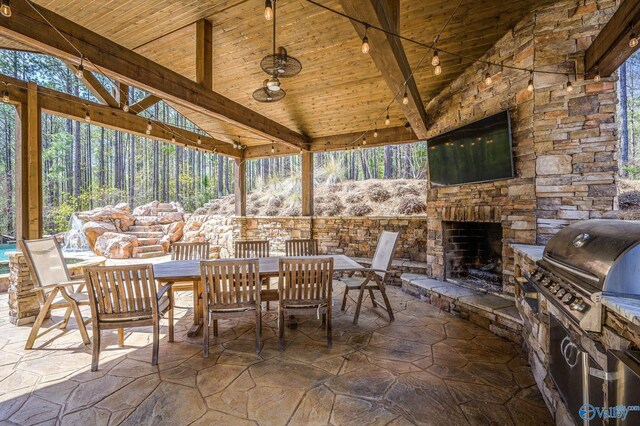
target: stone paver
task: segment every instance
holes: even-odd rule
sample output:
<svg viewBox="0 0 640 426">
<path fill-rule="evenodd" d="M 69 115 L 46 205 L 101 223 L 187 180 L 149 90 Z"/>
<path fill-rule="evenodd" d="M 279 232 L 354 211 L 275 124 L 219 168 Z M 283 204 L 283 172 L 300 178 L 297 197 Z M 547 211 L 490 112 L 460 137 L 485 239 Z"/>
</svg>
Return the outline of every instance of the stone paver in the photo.
<svg viewBox="0 0 640 426">
<path fill-rule="evenodd" d="M 389 288 L 388 292 L 398 319 L 390 325 L 384 313 L 365 302 L 358 327 L 352 324 L 353 304 L 344 312 L 334 312 L 334 345 L 332 350 L 326 349 L 326 336 L 317 318 L 300 318 L 297 330 L 286 329 L 286 351 L 278 352 L 276 311 L 265 313 L 263 323 L 263 347 L 259 356 L 254 353 L 254 328 L 250 320 L 220 321 L 220 338 L 211 338 L 210 357 L 202 358 L 202 337 L 188 338 L 186 332 L 192 322 L 192 309 L 176 309 L 176 343 L 169 343 L 166 338 L 167 324 L 162 322 L 159 366 L 151 366 L 151 330 L 147 328 L 127 330 L 124 349 L 118 347 L 115 332 L 103 334 L 104 346 L 98 372 L 90 372 L 91 348 L 83 345 L 73 321 L 67 333 L 57 339 L 41 339 L 35 351 L 22 350 L 30 327 L 15 327 L 8 322 L 7 295 L 0 295 L 0 424 L 214 424 L 398 424 L 553 424 L 552 419 L 537 389 L 529 367 L 517 346 L 479 327 L 418 300 L 396 288 Z M 179 293 L 178 306 L 189 306 L 191 294 Z M 342 287 L 336 282 L 336 310 Z"/>
</svg>

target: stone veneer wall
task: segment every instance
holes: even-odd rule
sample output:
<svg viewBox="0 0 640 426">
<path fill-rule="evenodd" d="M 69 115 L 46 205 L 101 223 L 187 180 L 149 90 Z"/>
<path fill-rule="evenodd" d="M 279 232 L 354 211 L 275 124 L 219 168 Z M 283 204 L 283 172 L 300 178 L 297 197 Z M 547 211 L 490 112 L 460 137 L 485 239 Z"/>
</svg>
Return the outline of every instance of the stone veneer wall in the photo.
<svg viewBox="0 0 640 426">
<path fill-rule="evenodd" d="M 596 218 L 616 207 L 616 95 L 614 79 L 604 79 L 599 83 L 571 77 L 574 92 L 565 91 L 566 77 L 562 75 L 536 74 L 534 78 L 535 92 L 526 91 L 529 75 L 525 72 L 495 67 L 489 69 L 483 64 L 475 63 L 426 106 L 433 136 L 506 109 L 510 110 L 511 116 L 516 178 L 485 183 L 429 188 L 428 193 L 428 257 L 431 277 L 444 279 L 443 221 L 455 220 L 496 222 L 502 224 L 504 243 L 503 248 L 504 292 L 513 293 L 514 260 L 510 242 L 529 244 L 544 243 L 557 231 L 574 220 Z M 583 53 L 617 8 L 617 0 L 588 0 L 584 1 L 562 1 L 534 12 L 520 22 L 482 57 L 488 61 L 541 70 L 573 73 L 575 63 L 578 75 L 583 72 Z M 492 74 L 494 84 L 487 86 L 484 81 L 486 71 Z"/>
</svg>

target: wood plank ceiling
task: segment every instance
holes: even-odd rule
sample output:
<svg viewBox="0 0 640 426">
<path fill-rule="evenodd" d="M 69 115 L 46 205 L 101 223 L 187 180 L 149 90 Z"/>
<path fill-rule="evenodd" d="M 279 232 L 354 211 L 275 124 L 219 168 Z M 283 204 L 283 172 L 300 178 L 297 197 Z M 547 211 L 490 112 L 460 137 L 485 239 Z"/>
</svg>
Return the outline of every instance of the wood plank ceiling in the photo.
<svg viewBox="0 0 640 426">
<path fill-rule="evenodd" d="M 384 127 L 383 111 L 393 95 L 370 57 L 360 52 L 360 39 L 349 21 L 302 0 L 278 0 L 278 45 L 285 46 L 290 54 L 302 62 L 303 70 L 297 77 L 281 80 L 287 95 L 283 101 L 272 104 L 260 104 L 250 97 L 266 77 L 259 65 L 261 58 L 271 53 L 271 23 L 263 18 L 263 0 L 186 0 L 180 2 L 165 0 L 35 0 L 38 4 L 147 57 L 189 78 L 195 79 L 195 21 L 205 18 L 213 23 L 214 64 L 213 69 L 213 90 L 289 128 L 312 138 L 367 130 L 378 117 L 378 127 Z M 441 37 L 439 47 L 475 58 L 479 57 L 531 10 L 554 1 L 504 0 L 465 0 Z M 400 0 L 400 30 L 403 35 L 430 43 L 457 6 L 457 1 L 445 0 L 411 1 Z M 443 73 L 439 76 L 433 76 L 429 58 L 414 74 L 422 100 L 426 103 L 465 70 L 472 61 L 456 59 L 442 54 Z M 217 139 L 240 142 L 247 145 L 265 144 L 270 142 L 229 124 L 193 113 L 188 117 Z M 411 66 L 416 67 L 425 52 L 424 48 L 408 42 L 402 42 Z M 391 126 L 401 126 L 406 122 L 397 101 L 390 109 Z M 337 10 L 342 10 L 338 0 L 322 0 L 322 4 Z M 13 42 L 7 47 L 20 48 Z"/>
</svg>

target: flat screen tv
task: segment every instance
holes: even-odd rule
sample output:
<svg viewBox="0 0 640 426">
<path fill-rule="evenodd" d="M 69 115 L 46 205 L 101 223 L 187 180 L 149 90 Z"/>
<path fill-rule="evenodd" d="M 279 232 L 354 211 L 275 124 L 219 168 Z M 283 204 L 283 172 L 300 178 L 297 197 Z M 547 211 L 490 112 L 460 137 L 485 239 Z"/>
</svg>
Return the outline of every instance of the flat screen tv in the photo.
<svg viewBox="0 0 640 426">
<path fill-rule="evenodd" d="M 437 136 L 428 140 L 428 164 L 431 186 L 446 186 L 489 181 L 512 178 L 514 173 L 510 119 L 508 110 Z"/>
</svg>

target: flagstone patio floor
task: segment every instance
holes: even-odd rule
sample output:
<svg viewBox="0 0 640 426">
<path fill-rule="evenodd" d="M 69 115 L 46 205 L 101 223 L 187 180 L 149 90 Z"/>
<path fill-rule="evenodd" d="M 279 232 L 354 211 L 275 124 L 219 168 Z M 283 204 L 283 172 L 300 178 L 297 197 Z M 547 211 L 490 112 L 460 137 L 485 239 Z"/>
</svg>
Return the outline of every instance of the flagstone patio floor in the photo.
<svg viewBox="0 0 640 426">
<path fill-rule="evenodd" d="M 8 320 L 7 294 L 0 294 L 0 424 L 95 424 L 99 425 L 124 424 L 229 424 L 377 424 L 384 425 L 423 424 L 446 425 L 486 424 L 554 424 L 537 388 L 526 360 L 517 346 L 481 328 L 442 311 L 395 288 L 388 289 L 397 320 L 390 324 L 383 310 L 372 308 L 367 299 L 358 326 L 352 324 L 353 302 L 345 313 L 338 311 L 342 288 L 338 282 L 335 289 L 334 348 L 327 350 L 325 332 L 316 318 L 300 318 L 297 330 L 286 329 L 286 350 L 278 352 L 275 309 L 264 314 L 263 347 L 259 357 L 254 353 L 254 326 L 250 320 L 223 321 L 220 325 L 220 337 L 212 339 L 209 359 L 202 358 L 202 337 L 188 338 L 185 333 L 192 323 L 189 293 L 180 293 L 177 300 L 176 321 L 176 342 L 170 343 L 166 339 L 167 323 L 163 319 L 159 366 L 151 366 L 151 331 L 144 328 L 127 330 L 124 348 L 118 348 L 116 331 L 103 332 L 103 348 L 98 372 L 90 372 L 91 348 L 84 346 L 73 321 L 66 333 L 53 332 L 36 342 L 37 349 L 25 351 L 24 346 L 30 327 L 15 327 Z"/>
</svg>

